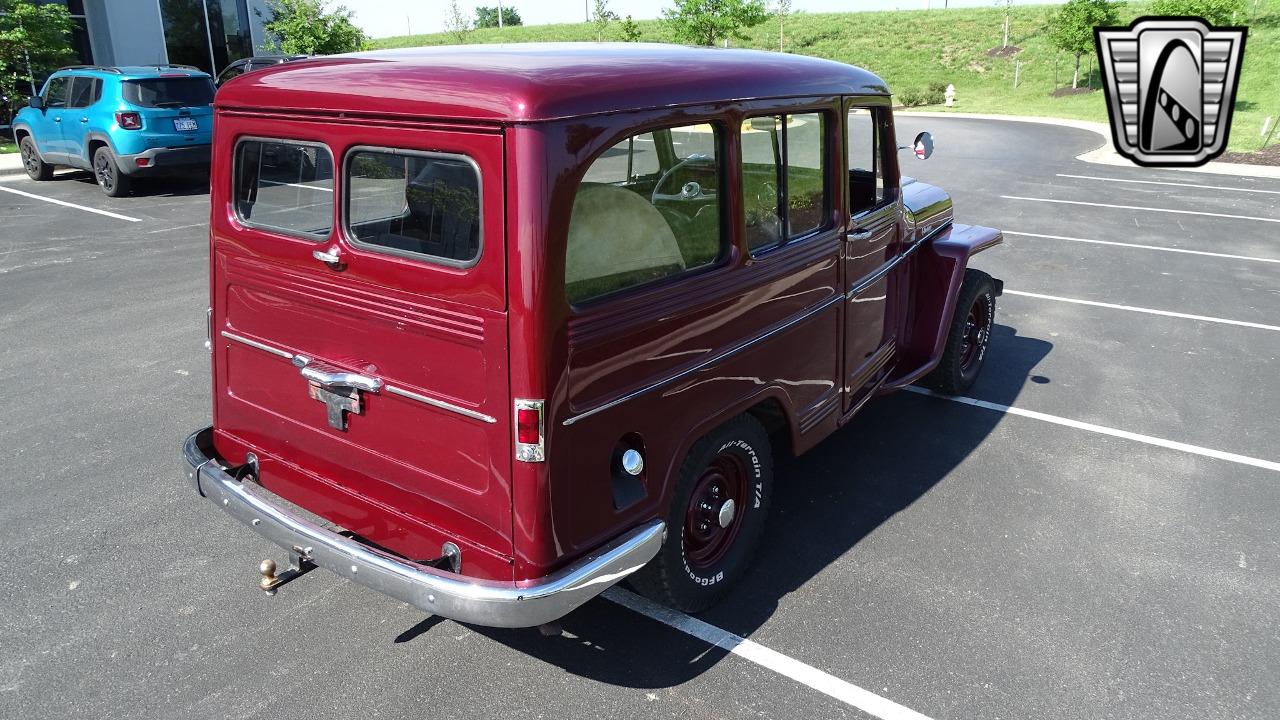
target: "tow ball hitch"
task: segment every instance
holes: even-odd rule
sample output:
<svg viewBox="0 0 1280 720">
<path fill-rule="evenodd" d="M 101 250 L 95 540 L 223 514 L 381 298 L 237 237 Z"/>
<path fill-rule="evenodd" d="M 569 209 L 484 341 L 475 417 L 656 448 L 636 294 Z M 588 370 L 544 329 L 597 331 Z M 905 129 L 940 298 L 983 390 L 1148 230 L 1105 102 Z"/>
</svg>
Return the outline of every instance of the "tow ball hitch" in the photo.
<svg viewBox="0 0 1280 720">
<path fill-rule="evenodd" d="M 294 546 L 290 552 L 291 566 L 282 572 L 277 573 L 277 563 L 271 559 L 264 559 L 259 566 L 259 571 L 262 577 L 258 586 L 269 596 L 273 596 L 279 587 L 317 568 L 311 559 L 311 548 L 301 548 Z"/>
</svg>

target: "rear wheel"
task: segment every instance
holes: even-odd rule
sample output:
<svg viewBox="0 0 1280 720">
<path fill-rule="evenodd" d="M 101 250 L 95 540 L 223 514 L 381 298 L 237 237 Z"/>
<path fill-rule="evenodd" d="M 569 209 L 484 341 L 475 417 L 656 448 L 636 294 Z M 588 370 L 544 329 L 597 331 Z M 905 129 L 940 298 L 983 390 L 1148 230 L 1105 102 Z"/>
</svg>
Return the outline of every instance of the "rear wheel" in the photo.
<svg viewBox="0 0 1280 720">
<path fill-rule="evenodd" d="M 772 482 L 772 456 L 767 433 L 756 419 L 744 414 L 717 428 L 695 444 L 683 461 L 668 514 L 666 539 L 656 558 L 630 578 L 633 586 L 643 594 L 685 612 L 699 612 L 718 602 L 744 573 L 759 542 L 767 518 Z"/>
<path fill-rule="evenodd" d="M 967 392 L 976 380 L 981 369 L 994 323 L 996 300 L 996 286 L 989 274 L 969 268 L 966 273 L 959 295 L 942 358 L 937 367 L 920 383 L 945 394 L 958 395 Z"/>
<path fill-rule="evenodd" d="M 104 193 L 111 197 L 120 197 L 128 194 L 131 186 L 130 178 L 122 173 L 111 149 L 105 145 L 98 148 L 93 154 L 93 170 L 95 179 Z"/>
<path fill-rule="evenodd" d="M 32 180 L 45 181 L 52 179 L 53 167 L 42 160 L 38 152 L 32 136 L 24 136 L 20 144 L 20 153 L 25 171 Z"/>
</svg>

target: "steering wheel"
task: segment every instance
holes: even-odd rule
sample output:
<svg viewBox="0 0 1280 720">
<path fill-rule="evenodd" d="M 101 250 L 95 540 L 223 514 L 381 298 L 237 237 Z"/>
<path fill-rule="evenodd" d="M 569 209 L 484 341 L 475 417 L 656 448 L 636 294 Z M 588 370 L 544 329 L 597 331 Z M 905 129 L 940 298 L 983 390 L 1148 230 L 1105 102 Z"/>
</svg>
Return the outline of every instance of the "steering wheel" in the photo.
<svg viewBox="0 0 1280 720">
<path fill-rule="evenodd" d="M 670 194 L 661 192 L 665 183 L 673 177 L 677 171 L 686 166 L 698 162 L 711 162 L 710 156 L 695 153 L 677 163 L 663 173 L 657 182 L 651 195 L 651 203 L 655 203 L 660 200 L 673 201 L 686 201 L 708 196 L 709 194 L 704 193 L 699 183 L 692 181 L 686 182 L 681 188 L 680 193 Z"/>
</svg>

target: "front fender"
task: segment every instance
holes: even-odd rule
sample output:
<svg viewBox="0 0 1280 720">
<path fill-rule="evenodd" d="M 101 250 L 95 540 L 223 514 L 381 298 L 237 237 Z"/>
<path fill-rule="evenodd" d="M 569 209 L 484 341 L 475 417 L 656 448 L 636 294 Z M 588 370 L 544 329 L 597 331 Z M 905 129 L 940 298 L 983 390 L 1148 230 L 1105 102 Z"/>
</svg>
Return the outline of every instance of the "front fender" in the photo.
<svg viewBox="0 0 1280 720">
<path fill-rule="evenodd" d="M 909 315 L 906 319 L 897 366 L 893 374 L 881 388 L 885 391 L 898 389 L 914 382 L 935 368 L 940 360 L 970 256 L 1004 242 L 1000 230 L 987 227 L 953 224 L 925 242 L 909 261 L 907 273 L 910 290 Z M 997 295 L 1003 285 L 997 281 Z"/>
</svg>

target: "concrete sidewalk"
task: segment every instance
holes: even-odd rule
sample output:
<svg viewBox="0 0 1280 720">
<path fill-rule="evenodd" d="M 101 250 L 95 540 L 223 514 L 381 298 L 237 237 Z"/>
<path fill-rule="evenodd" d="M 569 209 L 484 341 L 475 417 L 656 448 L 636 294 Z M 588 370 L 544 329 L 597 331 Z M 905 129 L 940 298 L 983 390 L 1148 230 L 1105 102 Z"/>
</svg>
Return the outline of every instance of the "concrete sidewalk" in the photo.
<svg viewBox="0 0 1280 720">
<path fill-rule="evenodd" d="M 0 154 L 0 177 L 12 175 L 20 175 L 25 173 L 20 154 L 15 152 Z"/>
</svg>

